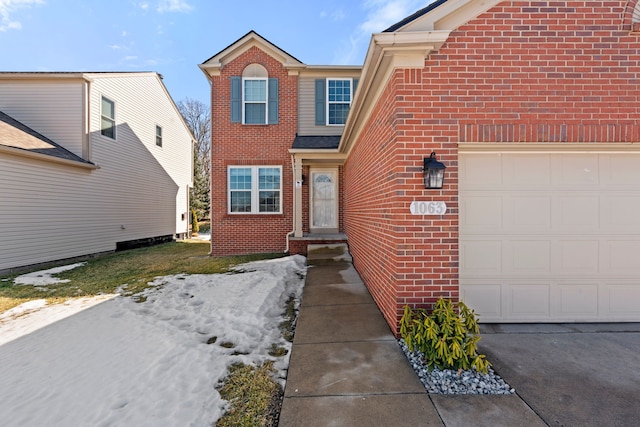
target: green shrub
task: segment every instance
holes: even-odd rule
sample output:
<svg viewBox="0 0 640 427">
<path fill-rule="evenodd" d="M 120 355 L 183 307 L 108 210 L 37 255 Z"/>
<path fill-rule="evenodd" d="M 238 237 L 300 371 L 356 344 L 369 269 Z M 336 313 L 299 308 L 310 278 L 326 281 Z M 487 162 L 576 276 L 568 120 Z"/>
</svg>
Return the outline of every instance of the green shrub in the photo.
<svg viewBox="0 0 640 427">
<path fill-rule="evenodd" d="M 196 233 L 196 235 L 199 231 L 199 225 L 195 209 L 191 209 L 192 227 L 192 233 Z"/>
<path fill-rule="evenodd" d="M 450 369 L 459 369 L 466 370 L 472 368 L 479 372 L 486 374 L 491 364 L 487 361 L 485 356 L 477 353 L 477 343 L 480 339 L 478 323 L 474 312 L 461 302 L 454 304 L 448 299 L 440 298 L 436 303 L 430 315 L 423 309 L 412 310 L 409 306 L 405 306 L 400 325 L 400 334 L 411 352 L 418 351 L 424 354 L 424 361 L 429 368 Z"/>
</svg>

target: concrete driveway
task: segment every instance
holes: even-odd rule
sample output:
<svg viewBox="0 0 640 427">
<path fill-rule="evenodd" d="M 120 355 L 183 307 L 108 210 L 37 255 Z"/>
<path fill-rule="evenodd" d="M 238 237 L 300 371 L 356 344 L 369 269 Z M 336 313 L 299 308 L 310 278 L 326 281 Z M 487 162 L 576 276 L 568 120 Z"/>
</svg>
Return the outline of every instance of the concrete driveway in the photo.
<svg viewBox="0 0 640 427">
<path fill-rule="evenodd" d="M 528 406 L 550 426 L 623 426 L 638 425 L 640 418 L 640 323 L 613 323 L 609 324 L 505 324 L 483 325 L 479 348 L 493 364 L 496 371 L 512 386 Z"/>
</svg>

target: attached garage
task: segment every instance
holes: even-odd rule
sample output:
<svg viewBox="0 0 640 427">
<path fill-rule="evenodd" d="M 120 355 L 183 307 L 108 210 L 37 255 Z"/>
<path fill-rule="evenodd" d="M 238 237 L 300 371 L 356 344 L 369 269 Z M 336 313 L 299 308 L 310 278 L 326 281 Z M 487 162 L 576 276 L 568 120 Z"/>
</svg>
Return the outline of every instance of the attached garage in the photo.
<svg viewBox="0 0 640 427">
<path fill-rule="evenodd" d="M 631 144 L 464 144 L 459 147 L 460 252 L 460 298 L 475 309 L 482 322 L 583 322 L 640 321 L 640 149 Z"/>
</svg>

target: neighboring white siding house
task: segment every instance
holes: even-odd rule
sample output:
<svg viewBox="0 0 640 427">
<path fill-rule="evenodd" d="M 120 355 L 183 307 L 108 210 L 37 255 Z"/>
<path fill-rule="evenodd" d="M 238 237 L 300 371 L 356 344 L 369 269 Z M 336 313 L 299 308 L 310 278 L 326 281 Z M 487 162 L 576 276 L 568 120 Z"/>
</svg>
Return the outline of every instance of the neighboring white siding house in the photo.
<svg viewBox="0 0 640 427">
<path fill-rule="evenodd" d="M 157 73 L 0 73 L 0 111 L 5 119 L 0 126 L 0 270 L 116 250 L 119 243 L 186 236 L 189 223 L 189 189 L 192 185 L 193 168 L 192 155 L 193 137 Z M 112 119 L 114 138 L 103 135 L 102 128 L 109 125 Z M 103 98 L 113 107 L 113 111 L 103 111 Z"/>
</svg>

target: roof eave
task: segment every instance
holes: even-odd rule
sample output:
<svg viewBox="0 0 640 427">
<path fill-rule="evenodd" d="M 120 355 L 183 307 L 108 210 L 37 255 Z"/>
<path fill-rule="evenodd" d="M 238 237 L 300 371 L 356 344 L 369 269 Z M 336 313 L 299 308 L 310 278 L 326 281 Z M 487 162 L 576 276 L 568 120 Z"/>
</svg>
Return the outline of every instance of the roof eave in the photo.
<svg viewBox="0 0 640 427">
<path fill-rule="evenodd" d="M 100 169 L 100 166 L 90 162 L 82 162 L 63 158 L 26 150 L 20 148 L 12 147 L 0 144 L 0 153 L 2 153 L 44 161 L 54 163 L 90 170 Z"/>
</svg>

